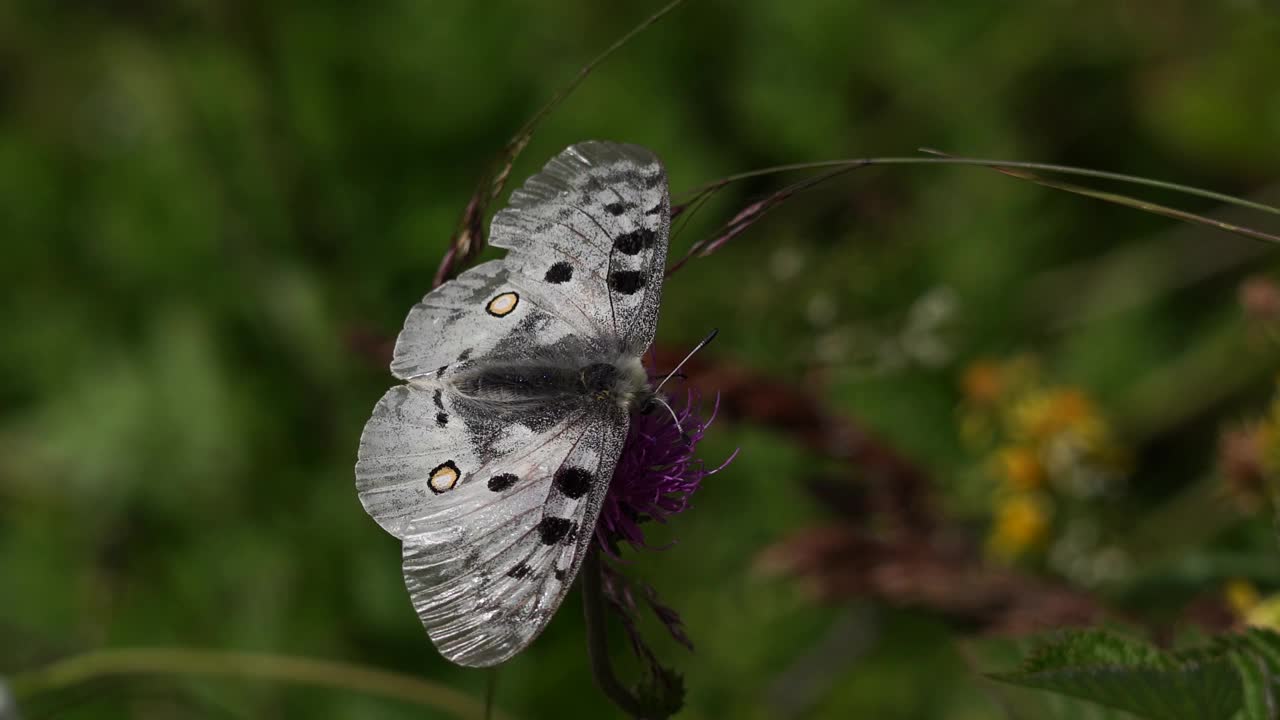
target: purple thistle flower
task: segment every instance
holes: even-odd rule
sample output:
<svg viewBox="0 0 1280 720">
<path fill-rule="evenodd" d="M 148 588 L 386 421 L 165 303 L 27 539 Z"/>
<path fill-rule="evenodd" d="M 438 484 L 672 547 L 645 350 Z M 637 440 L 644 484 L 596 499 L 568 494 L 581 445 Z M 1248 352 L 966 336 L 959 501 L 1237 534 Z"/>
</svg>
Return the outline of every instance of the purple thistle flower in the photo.
<svg viewBox="0 0 1280 720">
<path fill-rule="evenodd" d="M 663 521 L 690 508 L 690 499 L 705 477 L 720 471 L 736 457 L 737 450 L 717 468 L 708 470 L 702 460 L 695 457 L 696 446 L 714 419 L 719 407 L 718 395 L 710 417 L 704 420 L 695 412 L 699 394 L 689 389 L 684 407 L 673 415 L 658 407 L 647 413 L 634 415 L 596 526 L 596 538 L 601 548 L 613 558 L 619 558 L 618 543 L 624 541 L 635 547 L 652 548 L 646 543 L 641 525 L 650 520 Z"/>
</svg>

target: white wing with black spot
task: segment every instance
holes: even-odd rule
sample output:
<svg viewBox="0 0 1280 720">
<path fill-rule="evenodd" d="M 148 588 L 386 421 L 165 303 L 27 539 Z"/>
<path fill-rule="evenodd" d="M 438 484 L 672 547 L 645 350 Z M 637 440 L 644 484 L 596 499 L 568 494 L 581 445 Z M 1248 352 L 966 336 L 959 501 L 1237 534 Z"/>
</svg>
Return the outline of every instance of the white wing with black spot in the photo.
<svg viewBox="0 0 1280 720">
<path fill-rule="evenodd" d="M 391 366 L 392 374 L 400 379 L 411 380 L 428 376 L 441 377 L 482 360 L 505 341 L 506 352 L 516 354 L 530 351 L 538 345 L 551 344 L 570 334 L 585 338 L 588 328 L 557 311 L 553 299 L 546 297 L 543 289 L 512 274 L 503 260 L 493 260 L 474 267 L 430 292 L 412 308 L 397 339 Z"/>
<path fill-rule="evenodd" d="M 591 397 L 583 369 L 638 358 L 654 338 L 667 249 L 670 215 L 665 173 L 653 154 L 634 146 L 589 142 L 568 148 L 512 195 L 511 205 L 493 218 L 491 244 L 510 250 L 504 259 L 481 264 L 431 292 L 409 313 L 395 349 L 391 372 L 408 384 L 390 389 L 379 402 L 362 435 L 356 473 L 360 499 L 367 512 L 387 531 L 402 540 L 405 579 L 416 611 L 442 655 L 459 664 L 487 667 L 509 658 L 538 636 L 562 600 L 591 543 L 595 525 L 628 430 L 629 416 L 624 405 Z M 548 395 L 556 401 L 533 403 L 519 392 L 493 392 L 488 384 L 542 382 L 522 375 L 524 368 L 569 368 L 571 378 L 549 375 L 565 392 Z"/>
<path fill-rule="evenodd" d="M 568 322 L 591 326 L 596 337 L 617 339 L 617 348 L 638 355 L 652 343 L 656 330 L 670 228 L 670 204 L 666 173 L 657 157 L 639 146 L 591 141 L 577 144 L 560 153 L 510 197 L 510 206 L 496 214 L 491 225 L 490 245 L 510 250 L 504 261 L 511 270 L 541 284 L 547 299 Z"/>
<path fill-rule="evenodd" d="M 432 382 L 393 387 L 378 404 L 362 438 L 356 476 L 361 500 L 370 515 L 404 543 L 404 573 L 414 606 L 433 641 L 445 657 L 462 665 L 485 666 L 501 662 L 528 644 L 540 632 L 567 591 L 592 540 L 596 519 L 630 422 L 620 408 L 604 414 L 597 408 L 568 409 L 550 425 L 533 428 L 500 416 L 491 424 L 468 414 L 467 399 L 450 393 L 445 385 Z M 451 419 L 442 427 L 436 420 L 442 413 Z M 477 445 L 476 437 L 492 433 Z"/>
<path fill-rule="evenodd" d="M 500 463 L 502 472 L 521 479 L 498 490 L 474 482 L 432 504 L 427 514 L 412 521 L 404 545 L 404 574 L 414 607 L 437 648 L 446 658 L 466 666 L 490 666 L 504 661 L 528 645 L 542 631 L 562 601 L 593 539 L 600 505 L 626 435 L 627 415 L 620 412 L 611 416 L 597 415 L 580 418 L 553 442 L 534 448 L 532 453 Z"/>
</svg>

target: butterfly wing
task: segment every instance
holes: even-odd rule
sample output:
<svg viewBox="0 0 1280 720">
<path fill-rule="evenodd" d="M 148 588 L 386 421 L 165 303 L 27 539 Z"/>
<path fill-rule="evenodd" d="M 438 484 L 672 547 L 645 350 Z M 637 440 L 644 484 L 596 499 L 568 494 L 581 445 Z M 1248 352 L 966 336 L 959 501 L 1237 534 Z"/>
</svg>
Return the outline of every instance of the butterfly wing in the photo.
<svg viewBox="0 0 1280 720">
<path fill-rule="evenodd" d="M 625 437 L 629 419 L 618 406 L 585 406 L 567 410 L 554 424 L 532 428 L 503 413 L 478 416 L 490 408 L 469 408 L 467 399 L 449 391 L 444 383 L 414 383 L 392 388 L 378 404 L 362 438 L 357 474 L 362 502 L 379 524 L 403 541 L 405 579 L 416 611 L 443 656 L 462 665 L 487 666 L 507 660 L 540 633 L 565 595 L 592 539 L 596 518 Z M 498 430 L 487 451 L 475 439 L 486 428 Z M 445 427 L 435 422 L 441 404 L 452 419 Z"/>
<path fill-rule="evenodd" d="M 590 141 L 577 144 L 560 153 L 512 195 L 509 207 L 496 214 L 491 225 L 490 245 L 510 250 L 504 261 L 510 269 L 541 285 L 547 299 L 575 324 L 593 328 L 596 336 L 615 340 L 615 348 L 638 356 L 654 341 L 666 261 L 670 223 L 670 203 L 665 169 L 649 150 L 632 145 Z"/>
<path fill-rule="evenodd" d="M 503 460 L 503 470 L 522 479 L 500 492 L 476 483 L 431 504 L 428 512 L 412 521 L 404 545 L 404 573 L 414 607 L 436 646 L 446 658 L 463 665 L 488 666 L 504 661 L 528 645 L 545 627 L 567 592 L 592 541 L 601 498 L 606 488 L 626 436 L 628 417 L 617 408 L 574 418 L 553 440 Z"/>
<path fill-rule="evenodd" d="M 567 336 L 590 337 L 590 327 L 582 323 L 573 324 L 577 318 L 558 312 L 555 299 L 539 291 L 543 289 L 512 273 L 504 261 L 496 260 L 478 265 L 432 291 L 411 309 L 396 343 L 391 368 L 393 376 L 405 380 L 421 379 L 430 376 L 438 379 L 474 365 L 479 360 L 490 356 L 501 347 L 507 354 L 518 353 L 536 345 L 551 344 Z"/>
<path fill-rule="evenodd" d="M 521 422 L 521 408 L 480 406 L 459 395 L 451 381 L 500 357 L 530 356 L 537 348 L 581 343 L 575 329 L 564 322 L 533 294 L 520 287 L 500 260 L 478 265 L 432 291 L 410 311 L 396 344 L 392 365 L 393 374 L 410 382 L 388 391 L 378 403 L 362 435 L 356 472 L 357 489 L 365 511 L 388 532 L 404 539 L 406 522 L 422 514 L 435 497 L 474 478 L 492 461 L 527 446 L 549 443 L 565 417 L 542 423 L 536 432 Z M 448 471 L 459 475 L 450 481 Z"/>
<path fill-rule="evenodd" d="M 511 206 L 493 218 L 492 244 L 510 249 L 505 259 L 479 265 L 429 293 L 410 313 L 396 345 L 392 373 L 410 383 L 390 390 L 377 405 L 361 439 L 356 483 L 365 509 L 382 527 L 403 540 L 405 579 L 420 619 L 444 656 L 463 665 L 484 666 L 500 663 L 527 645 L 544 627 L 563 598 L 590 545 L 595 524 L 628 429 L 628 412 L 612 403 L 569 402 L 542 411 L 520 403 L 478 402 L 459 392 L 453 381 L 475 368 L 523 360 L 637 356 L 653 341 L 669 231 L 669 203 L 664 171 L 654 155 L 639 147 L 591 142 L 567 148 L 512 196 Z"/>
</svg>

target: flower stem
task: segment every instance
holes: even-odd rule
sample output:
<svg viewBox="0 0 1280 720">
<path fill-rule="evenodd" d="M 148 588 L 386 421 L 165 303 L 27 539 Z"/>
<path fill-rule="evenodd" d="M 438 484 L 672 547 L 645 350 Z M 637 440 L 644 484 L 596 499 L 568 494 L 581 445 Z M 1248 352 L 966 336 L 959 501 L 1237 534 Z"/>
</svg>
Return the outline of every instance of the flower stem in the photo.
<svg viewBox="0 0 1280 720">
<path fill-rule="evenodd" d="M 612 702 L 625 712 L 635 718 L 643 718 L 644 712 L 641 703 L 623 686 L 614 673 L 608 652 L 601 568 L 597 549 L 593 546 L 588 550 L 580 573 L 585 615 L 589 658 L 594 679 L 600 688 Z"/>
<path fill-rule="evenodd" d="M 484 716 L 484 720 L 494 720 L 496 691 L 497 687 L 498 668 L 494 667 L 486 671 L 486 686 Z"/>
<path fill-rule="evenodd" d="M 126 675 L 217 676 L 271 680 L 357 692 L 434 708 L 453 717 L 466 718 L 485 718 L 485 706 L 471 697 L 454 689 L 406 674 L 373 669 L 348 663 L 261 653 L 177 648 L 114 648 L 86 652 L 10 677 L 11 687 L 16 699 L 20 701 L 42 694 L 64 690 L 99 678 Z M 496 711 L 494 717 L 505 717 Z"/>
</svg>

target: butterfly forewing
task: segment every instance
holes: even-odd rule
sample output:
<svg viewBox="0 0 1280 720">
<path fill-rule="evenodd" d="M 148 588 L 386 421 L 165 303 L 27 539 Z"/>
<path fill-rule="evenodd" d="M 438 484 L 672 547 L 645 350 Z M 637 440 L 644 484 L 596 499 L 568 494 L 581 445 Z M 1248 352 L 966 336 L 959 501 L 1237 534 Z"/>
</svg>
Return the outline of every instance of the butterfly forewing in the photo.
<svg viewBox="0 0 1280 720">
<path fill-rule="evenodd" d="M 587 338 L 589 329 L 583 324 L 575 325 L 557 310 L 553 300 L 540 293 L 540 288 L 511 273 L 503 261 L 495 260 L 476 266 L 434 290 L 412 308 L 397 339 L 391 366 L 392 374 L 406 380 L 431 376 L 442 378 L 445 374 L 479 362 L 503 342 L 510 352 L 526 351 L 539 345 L 551 344 L 571 334 Z"/>
<path fill-rule="evenodd" d="M 493 217 L 490 244 L 511 250 L 504 261 L 513 271 L 543 282 L 547 294 L 567 318 L 577 316 L 593 326 L 601 337 L 617 339 L 620 348 L 638 354 L 653 343 L 666 260 L 670 217 L 668 186 L 664 169 L 654 154 L 639 146 L 587 141 L 565 150 L 512 195 L 510 206 Z"/>
<path fill-rule="evenodd" d="M 590 142 L 567 148 L 512 196 L 511 206 L 493 218 L 492 244 L 510 250 L 504 259 L 485 263 L 432 291 L 410 312 L 396 345 L 391 372 L 409 383 L 389 390 L 376 407 L 362 437 L 356 473 L 361 504 L 384 529 L 403 540 L 405 578 L 415 609 L 442 655 L 460 664 L 486 667 L 507 659 L 536 638 L 562 600 L 585 555 L 629 425 L 629 406 L 589 391 L 583 369 L 636 361 L 654 337 L 667 247 L 669 204 L 665 173 L 653 154 L 635 146 Z"/>
</svg>

